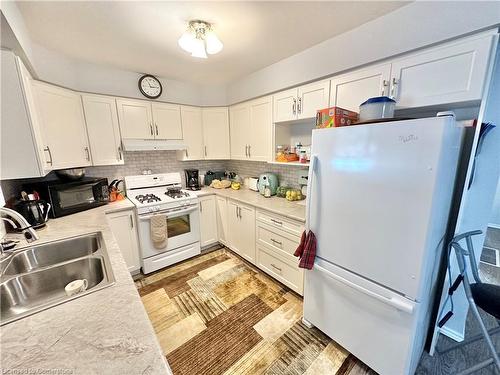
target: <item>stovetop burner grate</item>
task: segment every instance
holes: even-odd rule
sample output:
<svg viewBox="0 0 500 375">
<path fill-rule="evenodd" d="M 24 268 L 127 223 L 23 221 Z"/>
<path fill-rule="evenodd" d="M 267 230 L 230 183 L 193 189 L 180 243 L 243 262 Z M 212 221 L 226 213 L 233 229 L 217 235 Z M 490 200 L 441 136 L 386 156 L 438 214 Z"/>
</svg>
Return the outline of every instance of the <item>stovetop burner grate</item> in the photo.
<svg viewBox="0 0 500 375">
<path fill-rule="evenodd" d="M 169 188 L 165 193 L 165 195 L 175 199 L 178 198 L 182 198 L 191 196 L 188 194 L 190 193 L 184 192 L 179 188 Z"/>
<path fill-rule="evenodd" d="M 160 198 L 154 194 L 141 194 L 136 196 L 135 195 L 135 199 L 139 201 L 141 204 L 148 203 L 160 202 L 161 200 L 161 198 Z"/>
</svg>

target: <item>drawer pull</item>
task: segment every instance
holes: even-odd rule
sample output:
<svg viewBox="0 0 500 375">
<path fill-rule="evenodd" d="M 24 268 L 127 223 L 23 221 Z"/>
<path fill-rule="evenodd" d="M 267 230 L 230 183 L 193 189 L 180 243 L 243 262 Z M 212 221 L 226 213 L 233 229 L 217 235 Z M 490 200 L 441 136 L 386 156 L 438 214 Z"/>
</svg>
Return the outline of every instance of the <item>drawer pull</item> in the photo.
<svg viewBox="0 0 500 375">
<path fill-rule="evenodd" d="M 271 241 L 275 244 L 277 244 L 282 247 L 282 242 L 276 240 L 272 238 L 271 237 Z"/>
<path fill-rule="evenodd" d="M 271 262 L 271 266 L 281 272 L 283 270 L 281 268 L 277 266 L 272 263 Z"/>
<path fill-rule="evenodd" d="M 282 222 L 271 218 L 270 220 L 274 223 L 281 226 L 284 224 Z"/>
</svg>

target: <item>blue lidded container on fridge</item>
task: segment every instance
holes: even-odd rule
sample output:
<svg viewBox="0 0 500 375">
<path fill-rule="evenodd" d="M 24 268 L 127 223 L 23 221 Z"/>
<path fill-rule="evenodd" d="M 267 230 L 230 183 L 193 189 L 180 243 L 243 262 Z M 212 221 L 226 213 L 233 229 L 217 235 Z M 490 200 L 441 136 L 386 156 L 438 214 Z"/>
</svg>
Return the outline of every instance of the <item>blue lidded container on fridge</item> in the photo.
<svg viewBox="0 0 500 375">
<path fill-rule="evenodd" d="M 394 112 L 396 101 L 389 97 L 385 96 L 376 97 L 370 98 L 361 104 L 359 108 L 359 121 L 362 122 L 372 120 L 387 118 L 391 118 L 394 116 Z"/>
</svg>

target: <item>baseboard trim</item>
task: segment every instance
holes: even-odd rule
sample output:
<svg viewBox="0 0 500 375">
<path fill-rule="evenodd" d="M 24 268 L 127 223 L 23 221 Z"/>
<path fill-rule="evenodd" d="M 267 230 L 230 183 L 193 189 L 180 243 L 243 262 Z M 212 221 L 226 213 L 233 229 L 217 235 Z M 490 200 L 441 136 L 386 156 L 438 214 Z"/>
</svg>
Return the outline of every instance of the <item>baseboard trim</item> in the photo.
<svg viewBox="0 0 500 375">
<path fill-rule="evenodd" d="M 451 329 L 445 326 L 440 329 L 440 333 L 454 340 L 454 341 L 461 342 L 464 340 L 464 334 Z"/>
</svg>

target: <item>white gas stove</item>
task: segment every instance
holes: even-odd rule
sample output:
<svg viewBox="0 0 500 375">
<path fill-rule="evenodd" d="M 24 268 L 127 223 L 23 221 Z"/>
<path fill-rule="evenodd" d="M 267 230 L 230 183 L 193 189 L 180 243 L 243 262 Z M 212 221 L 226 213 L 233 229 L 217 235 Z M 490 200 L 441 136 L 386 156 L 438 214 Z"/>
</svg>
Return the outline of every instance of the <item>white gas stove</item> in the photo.
<svg viewBox="0 0 500 375">
<path fill-rule="evenodd" d="M 125 183 L 128 198 L 133 202 L 136 207 L 143 272 L 148 273 L 191 257 L 200 253 L 200 223 L 198 203 L 198 198 L 195 193 L 181 189 L 181 175 L 177 173 L 167 173 L 163 174 L 139 175 L 125 177 Z M 168 237 L 164 248 L 157 248 L 151 239 L 150 230 L 150 218 L 155 215 L 163 215 L 166 221 Z"/>
</svg>

